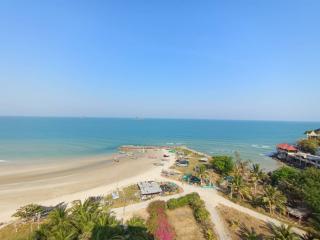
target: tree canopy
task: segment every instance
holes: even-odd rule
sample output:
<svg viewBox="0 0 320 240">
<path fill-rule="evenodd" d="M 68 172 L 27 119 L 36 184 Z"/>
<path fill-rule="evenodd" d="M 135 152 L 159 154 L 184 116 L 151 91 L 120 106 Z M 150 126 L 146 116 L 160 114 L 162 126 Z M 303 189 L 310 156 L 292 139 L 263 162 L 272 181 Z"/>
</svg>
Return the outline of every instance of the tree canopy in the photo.
<svg viewBox="0 0 320 240">
<path fill-rule="evenodd" d="M 271 176 L 271 180 L 273 185 L 277 185 L 281 183 L 282 182 L 291 182 L 299 178 L 299 170 L 296 169 L 288 166 L 284 166 L 274 171 Z"/>
<path fill-rule="evenodd" d="M 229 173 L 233 170 L 234 166 L 234 163 L 232 157 L 228 156 L 213 156 L 211 161 L 212 167 L 220 173 L 225 175 Z"/>
<path fill-rule="evenodd" d="M 313 139 L 303 139 L 298 142 L 298 146 L 302 151 L 313 154 L 316 154 L 317 150 L 319 146 L 319 140 Z"/>
</svg>

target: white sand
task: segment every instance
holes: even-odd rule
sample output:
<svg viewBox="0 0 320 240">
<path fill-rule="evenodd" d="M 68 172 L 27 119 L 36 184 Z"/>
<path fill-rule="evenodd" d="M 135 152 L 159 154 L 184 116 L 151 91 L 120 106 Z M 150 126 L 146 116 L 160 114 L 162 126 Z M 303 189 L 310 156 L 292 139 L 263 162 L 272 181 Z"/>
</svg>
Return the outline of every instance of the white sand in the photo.
<svg viewBox="0 0 320 240">
<path fill-rule="evenodd" d="M 105 195 L 116 189 L 145 180 L 156 180 L 160 175 L 163 166 L 154 166 L 153 163 L 160 163 L 164 153 L 168 154 L 167 150 L 154 149 L 156 150 L 149 150 L 143 153 L 135 150 L 132 156 L 118 154 L 109 156 L 103 156 L 83 160 L 52 164 L 48 166 L 19 166 L 19 168 L 10 165 L 0 166 L 0 222 L 7 222 L 12 220 L 10 216 L 14 213 L 17 208 L 30 203 L 37 203 L 49 206 L 55 205 L 62 202 L 69 203 L 78 199 L 83 200 L 90 196 L 98 196 Z M 173 154 L 168 162 L 163 162 L 167 168 L 172 164 L 174 160 Z M 114 162 L 113 159 L 119 159 L 119 162 Z"/>
</svg>

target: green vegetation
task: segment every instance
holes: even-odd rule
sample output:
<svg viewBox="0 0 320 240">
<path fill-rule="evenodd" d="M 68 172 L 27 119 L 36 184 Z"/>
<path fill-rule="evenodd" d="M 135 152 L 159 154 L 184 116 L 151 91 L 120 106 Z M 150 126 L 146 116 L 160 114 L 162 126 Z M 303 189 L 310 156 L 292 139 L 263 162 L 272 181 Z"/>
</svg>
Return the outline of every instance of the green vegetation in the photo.
<svg viewBox="0 0 320 240">
<path fill-rule="evenodd" d="M 225 193 L 234 201 L 239 201 L 244 204 L 260 210 L 264 209 L 266 213 L 278 217 L 287 221 L 292 222 L 286 216 L 287 204 L 294 208 L 308 206 L 310 211 L 314 213 L 310 217 L 308 224 L 312 226 L 315 231 L 320 231 L 320 170 L 315 168 L 308 168 L 303 170 L 299 170 L 286 166 L 280 168 L 269 174 L 264 173 L 258 164 L 251 164 L 247 161 L 242 161 L 239 156 L 236 156 L 237 160 L 234 164 L 231 157 L 227 156 L 213 156 L 212 164 L 212 168 L 221 175 L 220 188 Z M 313 140 L 303 140 L 302 143 L 308 143 L 313 142 Z"/>
<path fill-rule="evenodd" d="M 299 141 L 298 144 L 299 150 L 300 148 L 303 152 L 312 153 L 310 154 L 315 154 L 317 150 L 320 145 L 320 140 L 318 139 L 303 139 Z"/>
<path fill-rule="evenodd" d="M 213 168 L 221 174 L 226 175 L 230 173 L 233 169 L 234 167 L 234 163 L 232 159 L 232 157 L 226 156 L 213 156 L 213 160 L 211 162 Z"/>
<path fill-rule="evenodd" d="M 45 208 L 43 206 L 35 204 L 31 204 L 24 206 L 18 209 L 14 215 L 13 213 L 13 217 L 16 217 L 24 220 L 28 220 L 37 216 L 37 214 L 42 214 L 45 210 Z"/>
<path fill-rule="evenodd" d="M 31 239 L 33 240 L 32 235 L 33 237 L 34 230 L 37 226 L 37 224 L 31 221 L 21 224 L 11 224 L 0 229 L 0 239 L 3 240 L 27 240 Z"/>
<path fill-rule="evenodd" d="M 270 228 L 272 234 L 270 238 L 270 239 L 279 240 L 298 240 L 300 239 L 299 235 L 295 234 L 291 229 L 292 228 L 291 226 L 287 226 L 283 225 L 277 226 L 273 224 L 270 224 L 269 228 Z"/>
<path fill-rule="evenodd" d="M 257 186 L 264 178 L 265 180 L 266 175 L 265 174 L 260 167 L 260 165 L 258 164 L 252 164 L 252 166 L 250 170 L 250 179 L 254 186 L 254 196 L 256 196 L 257 192 Z"/>
<path fill-rule="evenodd" d="M 272 172 L 271 179 L 273 185 L 278 185 L 282 182 L 289 182 L 293 180 L 293 179 L 297 179 L 299 174 L 299 170 L 296 169 L 288 166 L 284 166 Z"/>
<path fill-rule="evenodd" d="M 320 170 L 318 169 L 312 168 L 308 168 L 308 169 L 301 171 L 300 176 L 298 179 L 298 181 L 294 181 L 294 179 L 292 179 L 294 182 L 295 186 L 299 189 L 300 186 L 300 192 L 302 192 L 304 201 L 312 208 L 315 212 L 320 214 Z"/>
<path fill-rule="evenodd" d="M 254 228 L 248 228 L 244 225 L 243 224 L 240 228 L 240 232 L 239 234 L 241 238 L 241 239 L 246 240 L 262 240 L 263 238 L 262 234 L 258 234 L 255 230 Z"/>
<path fill-rule="evenodd" d="M 140 194 L 138 186 L 135 184 L 124 188 L 118 191 L 119 197 L 118 199 L 114 199 L 112 198 L 112 194 L 110 194 L 105 197 L 105 201 L 108 202 L 109 206 L 113 208 L 116 208 L 125 206 L 136 203 L 141 201 L 140 196 Z"/>
<path fill-rule="evenodd" d="M 172 226 L 168 223 L 168 218 L 165 212 L 166 208 L 166 203 L 163 201 L 155 201 L 150 203 L 147 209 L 147 210 L 149 214 L 149 218 L 147 222 L 148 227 L 150 231 L 155 237 L 156 240 L 173 240 L 175 237 L 175 232 Z"/>
<path fill-rule="evenodd" d="M 176 148 L 176 151 L 179 152 L 183 153 L 186 157 L 187 155 L 187 161 L 188 159 L 189 163 L 188 167 L 184 167 L 174 166 L 174 168 L 183 174 L 195 174 L 195 168 L 199 165 L 199 161 L 202 156 L 203 158 L 203 155 L 198 154 L 194 152 L 184 148 Z"/>
<path fill-rule="evenodd" d="M 274 211 L 277 210 L 282 213 L 285 213 L 286 211 L 286 204 L 287 200 L 283 193 L 276 188 L 269 185 L 267 185 L 264 190 L 264 194 L 262 198 L 262 202 L 266 204 L 266 207 L 271 215 L 274 214 Z"/>
<path fill-rule="evenodd" d="M 89 199 L 83 202 L 79 201 L 75 201 L 70 209 L 60 206 L 51 211 L 48 216 L 43 222 L 38 229 L 34 227 L 32 232 L 24 230 L 24 235 L 6 236 L 0 233 L 1 239 L 15 239 L 51 240 L 63 240 L 90 239 L 94 240 L 117 239 L 138 239 L 144 240 L 153 239 L 151 235 L 149 234 L 144 222 L 142 219 L 132 218 L 127 223 L 128 227 L 126 229 L 115 217 L 106 206 L 97 201 L 92 199 Z M 35 209 L 39 211 L 40 207 L 28 206 L 28 213 L 31 208 L 33 213 Z M 25 207 L 18 210 L 19 217 L 21 212 L 24 212 Z M 30 222 L 23 227 L 30 227 L 32 223 Z M 24 219 L 25 214 L 22 215 Z"/>
<path fill-rule="evenodd" d="M 311 222 L 315 229 L 320 230 L 320 212 L 320 170 L 315 168 L 309 168 L 302 170 L 297 170 L 292 168 L 286 167 L 282 167 L 271 174 L 272 183 L 280 189 L 287 197 L 291 202 L 297 202 L 303 205 L 307 205 L 314 214 L 311 217 Z"/>
<path fill-rule="evenodd" d="M 211 240 L 215 239 L 214 235 L 213 228 L 210 218 L 210 214 L 207 210 L 203 201 L 197 193 L 191 193 L 179 198 L 174 199 L 170 199 L 167 203 L 167 204 L 168 209 L 174 209 L 182 207 L 188 205 L 190 206 L 194 213 L 194 216 L 196 220 L 201 226 L 206 237 L 206 239 Z"/>
</svg>

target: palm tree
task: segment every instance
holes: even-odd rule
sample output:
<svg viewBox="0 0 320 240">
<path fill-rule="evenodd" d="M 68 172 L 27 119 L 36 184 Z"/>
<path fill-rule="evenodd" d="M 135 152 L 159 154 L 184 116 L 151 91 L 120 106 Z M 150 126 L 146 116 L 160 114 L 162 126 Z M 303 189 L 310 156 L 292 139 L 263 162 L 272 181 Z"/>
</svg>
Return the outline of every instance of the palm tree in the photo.
<svg viewBox="0 0 320 240">
<path fill-rule="evenodd" d="M 206 172 L 206 167 L 205 165 L 201 165 L 198 167 L 198 171 L 197 175 L 201 180 L 201 184 L 202 184 L 204 180 L 208 179 L 209 175 L 207 171 Z"/>
<path fill-rule="evenodd" d="M 260 164 L 252 164 L 250 171 L 251 175 L 250 177 L 252 182 L 253 182 L 254 188 L 254 196 L 256 196 L 257 188 L 257 184 L 263 179 L 264 175 L 264 174 L 261 168 L 260 169 Z"/>
<path fill-rule="evenodd" d="M 247 228 L 245 225 L 241 225 L 239 234 L 241 238 L 241 239 L 246 240 L 262 240 L 263 238 L 264 237 L 260 234 L 257 234 L 254 228 L 251 227 L 251 229 Z"/>
<path fill-rule="evenodd" d="M 284 213 L 287 200 L 285 196 L 276 188 L 269 185 L 265 187 L 263 196 L 262 201 L 266 204 L 270 214 L 273 214 L 275 209 L 279 209 L 282 213 L 283 211 Z"/>
<path fill-rule="evenodd" d="M 77 232 L 73 225 L 71 224 L 69 216 L 67 211 L 65 207 L 59 207 L 50 212 L 46 223 L 41 225 L 40 229 L 36 231 L 34 238 L 35 239 L 48 239 L 65 240 L 69 240 L 73 239 L 77 236 Z"/>
<path fill-rule="evenodd" d="M 279 226 L 278 226 L 274 224 L 270 224 L 269 227 L 271 234 L 270 240 L 298 240 L 300 239 L 299 235 L 298 235 L 291 230 L 292 227 L 288 225 L 289 226 L 286 226 L 283 224 Z"/>
<path fill-rule="evenodd" d="M 68 213 L 66 209 L 66 207 L 60 207 L 56 208 L 52 211 L 49 213 L 48 218 L 49 222 L 53 225 L 63 225 L 67 223 L 69 219 L 68 217 Z"/>
<path fill-rule="evenodd" d="M 238 161 L 237 164 L 238 168 L 240 171 L 240 172 L 243 176 L 247 174 L 248 171 L 249 161 Z"/>
<path fill-rule="evenodd" d="M 243 199 L 245 198 L 243 197 L 248 195 L 248 187 L 247 187 L 243 178 L 241 175 L 235 175 L 230 183 L 230 196 L 232 199 L 234 194 L 235 194 L 240 196 L 242 200 Z"/>
<path fill-rule="evenodd" d="M 79 234 L 79 238 L 83 240 L 91 238 L 92 232 L 95 226 L 95 222 L 98 218 L 98 213 L 100 205 L 99 202 L 91 200 L 92 199 L 87 199 L 83 202 L 79 201 L 74 201 L 71 210 L 71 220 L 73 225 L 77 230 Z"/>
</svg>

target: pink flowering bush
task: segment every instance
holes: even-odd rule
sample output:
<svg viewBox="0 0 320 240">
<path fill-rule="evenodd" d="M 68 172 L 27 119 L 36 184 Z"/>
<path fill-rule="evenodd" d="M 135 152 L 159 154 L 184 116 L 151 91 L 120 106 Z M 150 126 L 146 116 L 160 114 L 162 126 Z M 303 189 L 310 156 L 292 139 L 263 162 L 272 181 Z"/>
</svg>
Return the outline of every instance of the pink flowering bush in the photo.
<svg viewBox="0 0 320 240">
<path fill-rule="evenodd" d="M 154 236 L 156 240 L 171 240 L 175 239 L 175 233 L 173 227 L 169 224 L 167 216 L 165 212 L 166 206 L 165 202 L 163 201 L 155 201 L 151 203 L 150 203 L 148 207 L 148 211 L 150 216 L 148 221 L 147 224 L 150 231 Z"/>
</svg>

